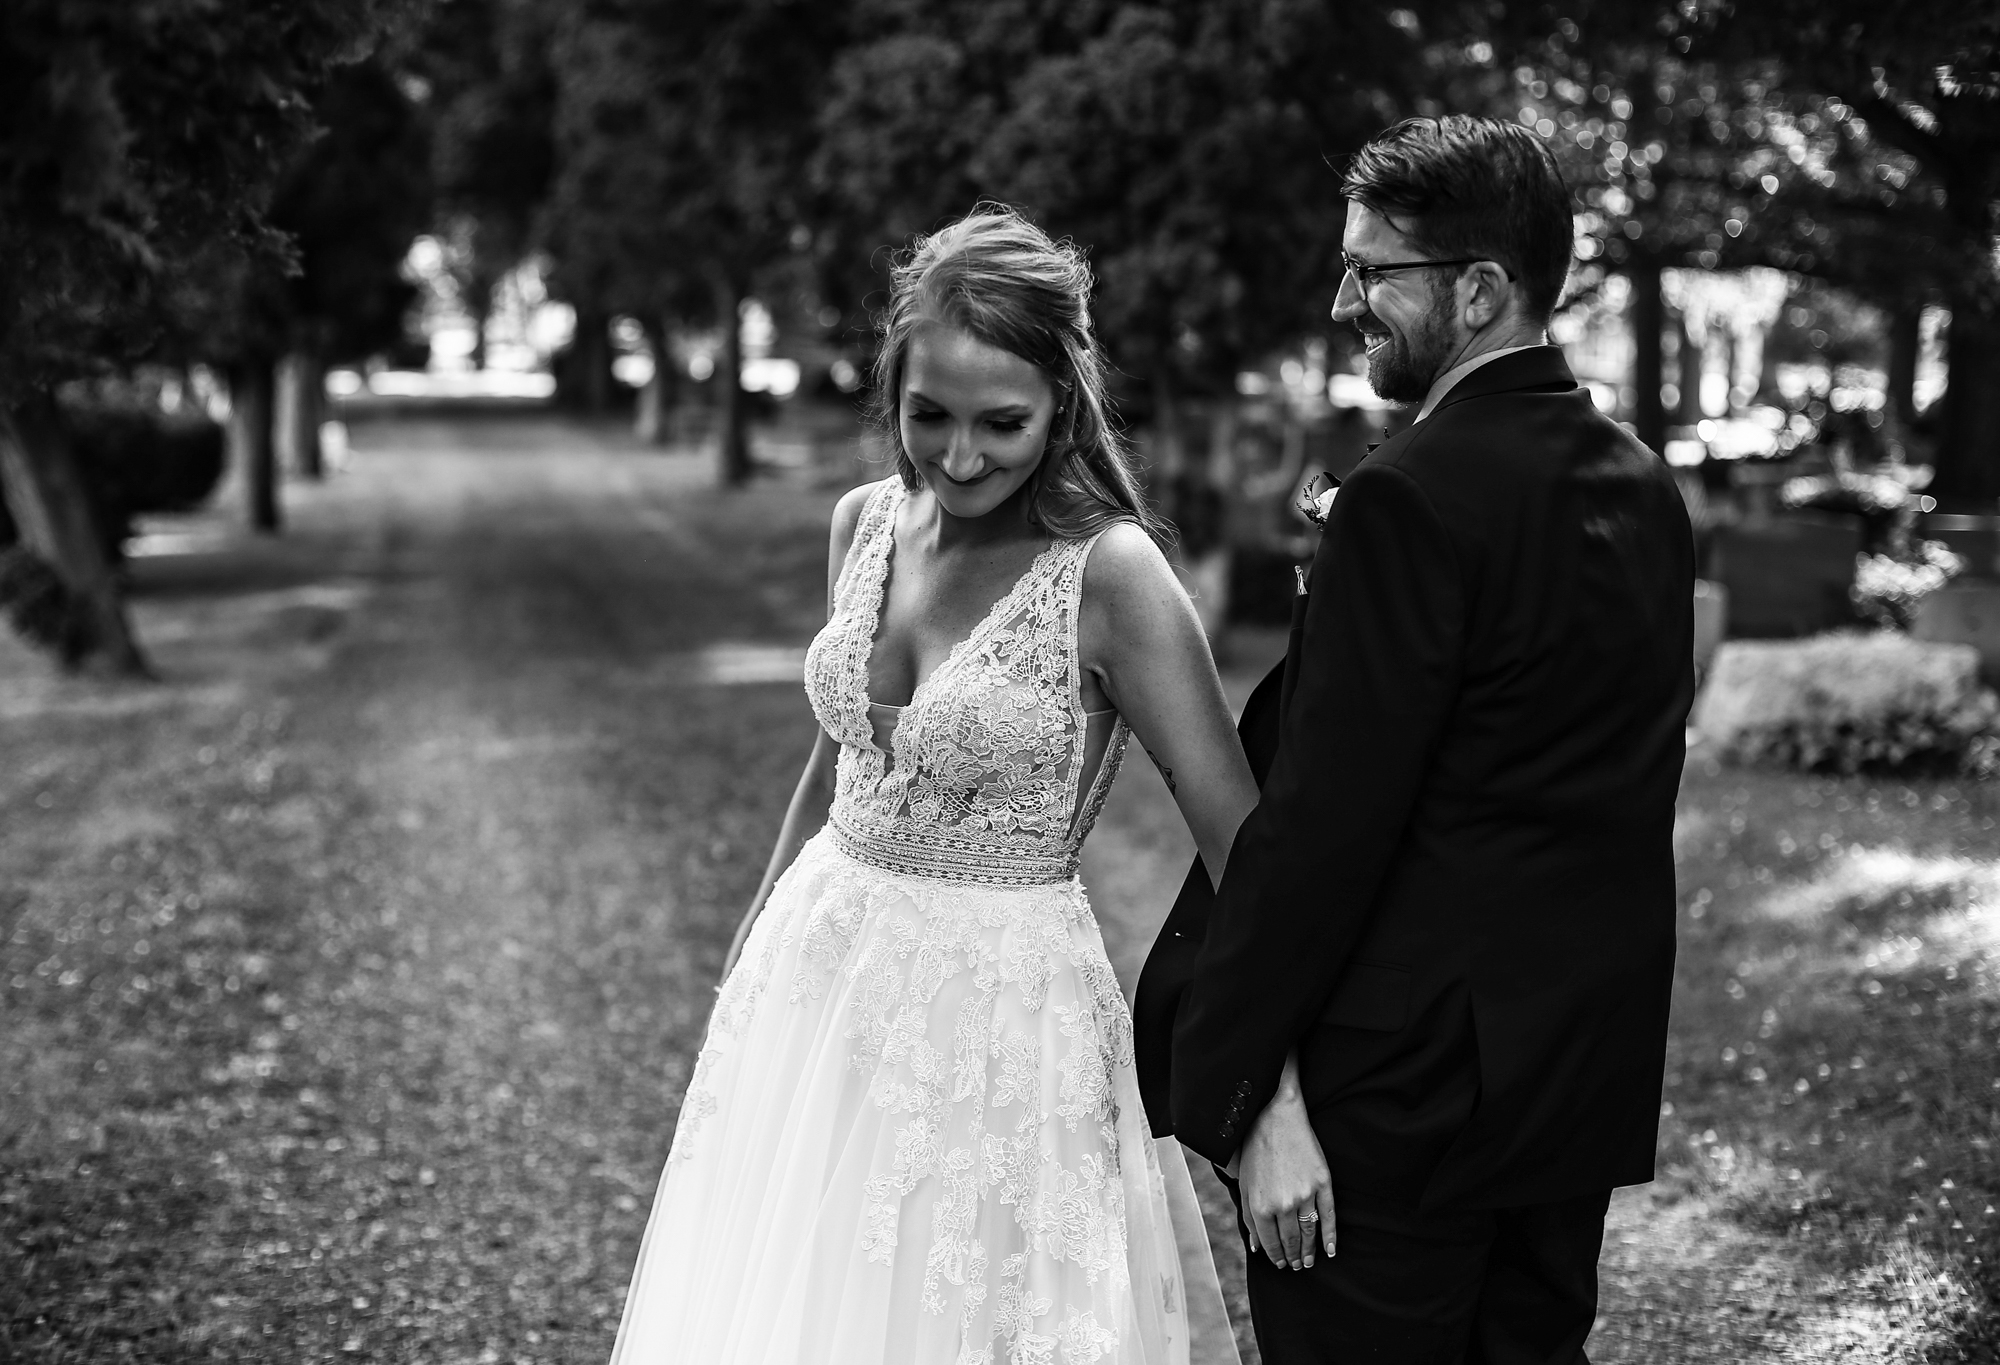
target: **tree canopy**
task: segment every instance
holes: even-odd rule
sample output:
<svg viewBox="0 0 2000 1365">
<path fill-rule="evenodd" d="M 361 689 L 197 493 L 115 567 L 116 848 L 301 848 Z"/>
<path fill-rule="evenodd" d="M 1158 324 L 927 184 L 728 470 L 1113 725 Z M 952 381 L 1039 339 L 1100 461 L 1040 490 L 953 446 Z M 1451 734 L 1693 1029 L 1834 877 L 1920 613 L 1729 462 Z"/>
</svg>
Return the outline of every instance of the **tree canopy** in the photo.
<svg viewBox="0 0 2000 1365">
<path fill-rule="evenodd" d="M 0 11 L 0 275 L 0 483 L 27 553 L 39 556 L 77 606 L 78 657 L 129 674 L 146 668 L 126 621 L 80 470 L 55 414 L 54 388 L 65 380 L 132 360 L 189 326 L 189 310 L 211 309 L 230 277 L 297 265 L 296 245 L 269 218 L 273 196 L 316 132 L 313 102 L 337 67 L 362 59 L 408 11 L 408 0 L 250 0 L 221 12 L 203 0 L 162 0 L 146 5 L 104 5 L 75 0 L 19 0 Z"/>
<path fill-rule="evenodd" d="M 200 272 L 218 247 L 245 257 L 289 263 L 295 247 L 266 217 L 272 194 L 316 131 L 312 100 L 334 66 L 363 56 L 407 7 L 403 0 L 264 0 L 232 7 L 226 22 L 203 0 L 166 0 L 142 6 L 97 5 L 73 0 L 18 0 L 0 13 L 0 158 L 9 170 L 0 181 L 0 383 L 9 393 L 44 385 L 144 349 L 172 321 L 177 275 Z"/>
</svg>

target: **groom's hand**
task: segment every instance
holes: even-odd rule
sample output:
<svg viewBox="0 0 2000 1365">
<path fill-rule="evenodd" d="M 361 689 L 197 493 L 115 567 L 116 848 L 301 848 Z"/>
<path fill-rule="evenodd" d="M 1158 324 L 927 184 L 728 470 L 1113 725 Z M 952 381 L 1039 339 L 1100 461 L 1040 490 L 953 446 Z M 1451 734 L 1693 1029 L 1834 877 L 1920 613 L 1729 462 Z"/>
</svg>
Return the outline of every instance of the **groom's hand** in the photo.
<svg viewBox="0 0 2000 1365">
<path fill-rule="evenodd" d="M 1242 1205 L 1253 1251 L 1261 1251 L 1280 1269 L 1304 1269 L 1313 1266 L 1318 1242 L 1330 1258 L 1336 1253 L 1335 1203 L 1327 1164 L 1288 1065 L 1286 1081 L 1255 1122 L 1238 1157 Z"/>
</svg>

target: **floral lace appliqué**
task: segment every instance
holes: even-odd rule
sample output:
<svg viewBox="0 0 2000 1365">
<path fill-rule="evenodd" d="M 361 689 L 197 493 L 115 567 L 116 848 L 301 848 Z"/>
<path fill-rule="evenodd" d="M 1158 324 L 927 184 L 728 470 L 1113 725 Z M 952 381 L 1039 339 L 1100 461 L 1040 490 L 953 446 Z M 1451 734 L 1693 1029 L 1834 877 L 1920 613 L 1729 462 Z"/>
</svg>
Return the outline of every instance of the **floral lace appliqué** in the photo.
<svg viewBox="0 0 2000 1365">
<path fill-rule="evenodd" d="M 884 1124 L 864 1186 L 856 1250 L 867 1264 L 921 1268 L 919 1303 L 926 1317 L 953 1324 L 957 1365 L 1082 1365 L 1115 1354 L 1133 1317 L 1124 1157 L 1143 1151 L 1152 1183 L 1159 1181 L 1135 1106 L 1120 1113 L 1118 1079 L 1133 1066 L 1130 1016 L 1075 875 L 1078 855 L 1123 756 L 1125 725 L 1115 721 L 1098 772 L 1085 783 L 1088 719 L 1082 707 L 1076 634 L 1089 541 L 1054 542 L 910 699 L 885 753 L 868 716 L 867 666 L 883 598 L 902 488 L 887 480 L 868 500 L 835 591 L 835 611 L 808 653 L 807 691 L 823 728 L 841 744 L 829 829 L 810 841 L 773 890 L 772 904 L 799 907 L 788 919 L 760 916 L 722 993 L 678 1125 L 672 1161 L 691 1159 L 716 1108 L 710 1077 L 726 1069 L 765 1009 L 823 1009 L 853 1080 Z"/>
<path fill-rule="evenodd" d="M 1081 791 L 1088 723 L 1082 707 L 1077 644 L 1084 567 L 1095 539 L 1052 542 L 980 624 L 918 688 L 894 729 L 888 753 L 877 747 L 866 688 L 868 663 L 880 619 L 903 488 L 889 479 L 868 499 L 836 588 L 834 612 L 806 655 L 806 689 L 821 725 L 841 745 L 831 823 L 847 850 L 865 861 L 907 874 L 1015 885 L 1062 881 L 1074 875 L 1079 852 L 1118 768 L 1128 733 L 1119 720 L 1089 791 Z"/>
</svg>

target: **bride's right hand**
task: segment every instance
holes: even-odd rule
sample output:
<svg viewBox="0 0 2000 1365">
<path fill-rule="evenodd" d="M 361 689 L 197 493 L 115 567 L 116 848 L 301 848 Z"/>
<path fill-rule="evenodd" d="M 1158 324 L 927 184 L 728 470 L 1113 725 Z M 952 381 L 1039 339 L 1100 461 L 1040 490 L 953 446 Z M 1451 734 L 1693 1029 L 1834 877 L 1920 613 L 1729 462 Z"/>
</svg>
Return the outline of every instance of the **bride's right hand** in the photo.
<svg viewBox="0 0 2000 1365">
<path fill-rule="evenodd" d="M 1335 1203 L 1329 1168 L 1296 1085 L 1295 1062 L 1289 1059 L 1279 1092 L 1258 1116 L 1237 1158 L 1242 1209 L 1253 1252 L 1261 1250 L 1278 1269 L 1309 1269 L 1315 1262 L 1315 1242 L 1323 1243 L 1327 1257 L 1335 1255 Z"/>
</svg>

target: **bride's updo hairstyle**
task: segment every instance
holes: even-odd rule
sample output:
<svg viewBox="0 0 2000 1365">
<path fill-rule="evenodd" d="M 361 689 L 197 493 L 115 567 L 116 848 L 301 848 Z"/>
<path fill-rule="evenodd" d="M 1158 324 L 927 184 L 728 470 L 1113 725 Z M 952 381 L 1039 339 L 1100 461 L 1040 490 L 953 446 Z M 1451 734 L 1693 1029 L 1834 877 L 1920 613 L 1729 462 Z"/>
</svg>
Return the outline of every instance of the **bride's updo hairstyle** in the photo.
<svg viewBox="0 0 2000 1365">
<path fill-rule="evenodd" d="M 1038 366 L 1054 388 L 1057 405 L 1043 457 L 1032 479 L 1029 514 L 1033 523 L 1058 539 L 1082 539 L 1117 521 L 1134 522 L 1161 544 L 1171 535 L 1168 525 L 1147 506 L 1128 446 L 1111 424 L 1104 355 L 1094 333 L 1089 306 L 1094 277 L 1082 252 L 1072 242 L 1056 242 L 1012 207 L 988 204 L 934 233 L 920 237 L 894 261 L 890 303 L 876 320 L 882 342 L 874 365 L 872 413 L 896 454 L 896 470 L 906 488 L 915 491 L 922 481 L 900 439 L 899 409 L 906 358 L 913 333 L 922 322 L 941 322 Z"/>
</svg>

